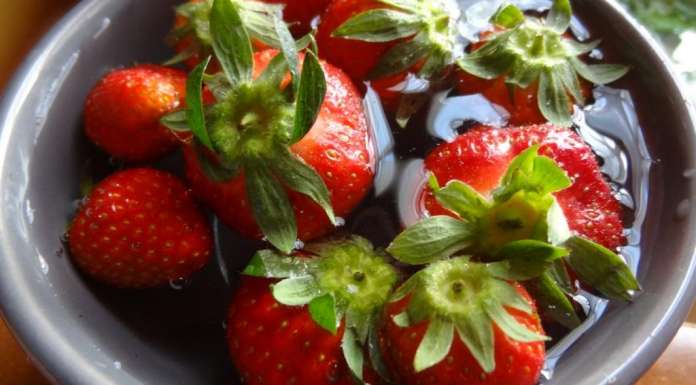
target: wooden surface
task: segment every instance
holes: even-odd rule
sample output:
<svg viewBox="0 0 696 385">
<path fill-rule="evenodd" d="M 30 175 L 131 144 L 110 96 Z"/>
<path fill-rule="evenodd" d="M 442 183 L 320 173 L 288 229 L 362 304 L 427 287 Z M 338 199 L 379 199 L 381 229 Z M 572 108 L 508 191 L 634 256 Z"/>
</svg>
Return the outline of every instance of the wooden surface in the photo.
<svg viewBox="0 0 696 385">
<path fill-rule="evenodd" d="M 3 9 L 0 13 L 0 93 L 16 67 L 28 51 L 49 26 L 73 4 L 76 0 L 2 0 Z M 691 385 L 696 383 L 696 330 L 696 326 L 685 324 L 669 348 L 651 370 L 639 381 L 637 385 Z M 0 317 L 0 385 L 47 385 L 48 383 L 32 365 L 30 361 L 11 335 Z M 696 323 L 696 308 L 691 313 L 689 320 Z"/>
</svg>

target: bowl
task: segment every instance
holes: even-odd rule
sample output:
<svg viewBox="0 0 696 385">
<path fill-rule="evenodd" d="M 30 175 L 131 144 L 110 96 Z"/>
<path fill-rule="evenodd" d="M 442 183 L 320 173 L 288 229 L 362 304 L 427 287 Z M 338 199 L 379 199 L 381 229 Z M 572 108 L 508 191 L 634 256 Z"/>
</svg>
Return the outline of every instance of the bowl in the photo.
<svg viewBox="0 0 696 385">
<path fill-rule="evenodd" d="M 51 380 L 59 384 L 92 385 L 196 384 L 229 383 L 236 378 L 225 353 L 222 319 L 230 291 L 213 263 L 193 286 L 182 291 L 114 292 L 95 286 L 76 272 L 64 252 L 59 234 L 63 233 L 75 206 L 86 139 L 80 133 L 82 103 L 91 87 L 107 70 L 139 61 L 160 62 L 170 54 L 161 42 L 170 27 L 175 0 L 121 1 L 85 0 L 73 9 L 31 53 L 7 90 L 0 109 L 0 296 L 3 313 L 20 341 Z M 632 304 L 615 304 L 561 359 L 549 384 L 631 384 L 656 360 L 682 324 L 696 293 L 695 269 L 696 217 L 692 200 L 696 195 L 696 141 L 694 109 L 658 43 L 612 0 L 578 0 L 573 3 L 583 20 L 633 68 L 630 77 L 622 85 L 631 89 L 653 164 L 648 180 L 650 192 L 640 247 L 642 255 L 638 276 L 644 290 Z"/>
</svg>

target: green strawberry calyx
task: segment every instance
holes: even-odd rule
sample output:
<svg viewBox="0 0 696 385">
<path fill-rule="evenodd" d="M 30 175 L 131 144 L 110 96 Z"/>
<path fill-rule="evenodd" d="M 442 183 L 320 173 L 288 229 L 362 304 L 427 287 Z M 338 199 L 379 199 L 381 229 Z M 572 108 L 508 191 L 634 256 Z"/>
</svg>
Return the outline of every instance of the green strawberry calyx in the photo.
<svg viewBox="0 0 696 385">
<path fill-rule="evenodd" d="M 520 342 L 532 342 L 549 340 L 545 336 L 530 330 L 511 315 L 505 308 L 516 309 L 530 315 L 535 314 L 532 304 L 521 295 L 506 274 L 500 275 L 500 270 L 497 265 L 472 262 L 468 257 L 458 257 L 432 263 L 409 279 L 398 289 L 391 301 L 395 302 L 410 297 L 405 311 L 391 318 L 397 326 L 406 328 L 424 322 L 428 323 L 427 330 L 416 351 L 413 364 L 416 372 L 420 372 L 438 364 L 446 358 L 450 350 L 456 334 L 478 362 L 485 373 L 492 373 L 496 368 L 493 323 L 510 338 Z"/>
<path fill-rule="evenodd" d="M 347 20 L 331 34 L 335 37 L 377 43 L 381 43 L 402 40 L 388 50 L 367 76 L 371 81 L 412 70 L 418 66 L 417 74 L 420 78 L 431 80 L 439 78 L 447 67 L 453 64 L 463 49 L 457 26 L 462 12 L 455 0 L 377 0 L 384 6 L 360 13 Z M 397 120 L 404 126 L 417 107 L 427 100 L 427 96 L 404 95 L 397 114 Z"/>
<path fill-rule="evenodd" d="M 376 336 L 376 325 L 384 305 L 387 303 L 399 277 L 396 269 L 389 264 L 385 255 L 374 248 L 369 241 L 357 236 L 347 239 L 307 245 L 305 249 L 311 256 L 291 257 L 280 255 L 270 250 L 258 251 L 242 274 L 252 276 L 279 279 L 271 288 L 274 297 L 279 303 L 289 306 L 306 306 L 313 320 L 326 331 L 336 335 L 342 323 L 345 327 L 342 342 L 343 353 L 349 367 L 356 378 L 362 379 L 364 362 L 363 346 Z"/>
<path fill-rule="evenodd" d="M 323 208 L 330 221 L 336 223 L 328 189 L 322 179 L 314 169 L 290 151 L 290 146 L 302 139 L 314 124 L 326 94 L 327 85 L 323 69 L 314 51 L 307 49 L 300 67 L 298 48 L 280 14 L 269 11 L 273 18 L 273 32 L 281 44 L 281 49 L 258 78 L 254 79 L 254 56 L 250 39 L 251 33 L 243 11 L 252 2 L 237 0 L 214 0 L 209 15 L 210 34 L 215 57 L 223 70 L 220 74 L 205 74 L 212 57 L 207 58 L 190 73 L 187 86 L 187 109 L 164 116 L 161 123 L 176 131 L 190 131 L 193 135 L 193 148 L 197 153 L 200 166 L 211 180 L 223 182 L 244 174 L 247 195 L 254 218 L 268 241 L 281 251 L 288 253 L 294 249 L 298 233 L 296 219 L 286 188 L 306 195 Z M 216 97 L 213 104 L 203 104 L 203 85 Z M 253 5 L 260 10 L 263 4 Z"/>
<path fill-rule="evenodd" d="M 579 78 L 583 78 L 595 84 L 605 84 L 610 83 L 624 76 L 630 70 L 627 66 L 612 64 L 587 65 L 579 58 L 599 46 L 599 41 L 580 43 L 569 37 L 564 36 L 571 23 L 572 11 L 569 0 L 556 0 L 545 20 L 534 17 L 525 16 L 521 10 L 513 5 L 504 5 L 493 18 L 493 23 L 504 30 L 492 35 L 482 47 L 456 61 L 463 71 L 484 79 L 493 79 L 504 76 L 507 84 L 512 87 L 526 88 L 538 83 L 538 108 L 551 123 L 568 128 L 572 123 L 572 108 L 571 99 L 577 104 L 582 106 L 585 102 Z"/>
<path fill-rule="evenodd" d="M 634 292 L 641 288 L 623 259 L 615 253 L 591 241 L 571 233 L 564 215 L 553 194 L 572 186 L 572 181 L 552 159 L 538 154 L 539 145 L 529 148 L 513 159 L 498 188 L 493 191 L 490 199 L 480 194 L 468 185 L 459 181 L 451 181 L 444 187 L 440 187 L 435 177 L 431 177 L 431 187 L 437 202 L 457 216 L 435 216 L 427 218 L 407 229 L 397 237 L 387 250 L 396 260 L 413 265 L 423 265 L 461 254 L 474 255 L 489 263 L 499 276 L 523 282 L 549 317 L 569 328 L 577 327 L 580 322 L 569 296 L 574 293 L 575 288 L 569 277 L 568 268 L 572 269 L 579 279 L 609 299 L 631 300 Z"/>
<path fill-rule="evenodd" d="M 203 58 L 213 54 L 213 37 L 211 32 L 210 19 L 214 0 L 204 0 L 195 2 L 190 1 L 176 7 L 175 11 L 177 15 L 184 18 L 186 22 L 172 30 L 167 39 L 175 44 L 185 39 L 189 40 L 189 46 L 164 64 L 169 65 L 178 64 L 194 56 L 198 56 Z M 285 6 L 281 4 L 271 4 L 258 1 L 247 0 L 237 2 L 241 19 L 244 23 L 250 38 L 269 47 L 280 49 L 283 44 L 277 33 L 275 24 L 278 19 L 282 20 L 283 11 Z M 300 47 L 307 47 L 309 35 L 297 41 Z"/>
</svg>

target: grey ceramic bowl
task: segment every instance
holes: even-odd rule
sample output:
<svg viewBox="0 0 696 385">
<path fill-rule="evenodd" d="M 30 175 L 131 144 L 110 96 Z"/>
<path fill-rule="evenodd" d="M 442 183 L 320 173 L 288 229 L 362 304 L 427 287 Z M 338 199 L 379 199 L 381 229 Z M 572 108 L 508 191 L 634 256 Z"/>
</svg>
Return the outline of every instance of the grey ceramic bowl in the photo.
<svg viewBox="0 0 696 385">
<path fill-rule="evenodd" d="M 159 61 L 167 55 L 162 40 L 170 25 L 173 0 L 84 0 L 62 20 L 34 50 L 6 92 L 0 112 L 0 298 L 4 315 L 34 359 L 56 383 L 80 385 L 209 384 L 234 382 L 234 375 L 226 359 L 222 327 L 217 320 L 222 320 L 227 293 L 218 289 L 217 272 L 203 272 L 211 277 L 193 289 L 165 295 L 164 303 L 153 304 L 162 294 L 137 293 L 109 294 L 81 279 L 61 251 L 60 236 L 73 209 L 71 202 L 78 194 L 77 189 L 83 143 L 80 130 L 82 102 L 92 85 L 107 69 L 140 61 Z M 604 40 L 615 47 L 624 62 L 632 64 L 632 87 L 651 154 L 656 161 L 650 179 L 651 188 L 639 275 L 644 291 L 632 305 L 616 305 L 563 357 L 550 384 L 595 385 L 605 383 L 621 385 L 633 383 L 664 349 L 684 319 L 696 291 L 694 246 L 696 242 L 696 216 L 689 203 L 696 195 L 696 182 L 693 178 L 696 167 L 696 138 L 694 130 L 694 111 L 658 45 L 611 1 L 577 0 L 574 5 Z M 210 320 L 207 330 L 191 338 L 189 319 Z M 180 310 L 182 304 L 197 311 L 183 314 Z M 208 298 L 196 309 L 200 297 Z"/>
</svg>

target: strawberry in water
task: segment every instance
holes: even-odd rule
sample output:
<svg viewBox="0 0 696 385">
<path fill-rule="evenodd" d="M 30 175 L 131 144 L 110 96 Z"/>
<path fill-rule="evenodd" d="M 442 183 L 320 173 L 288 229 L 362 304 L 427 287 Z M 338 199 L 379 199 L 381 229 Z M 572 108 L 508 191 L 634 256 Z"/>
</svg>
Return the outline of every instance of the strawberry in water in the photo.
<svg viewBox="0 0 696 385">
<path fill-rule="evenodd" d="M 393 89 L 406 79 L 408 74 L 412 73 L 428 80 L 438 81 L 447 71 L 448 66 L 453 64 L 458 42 L 456 24 L 461 13 L 456 1 L 446 0 L 407 0 L 403 1 L 355 0 L 333 0 L 324 13 L 317 35 L 317 40 L 322 58 L 344 70 L 358 85 L 369 80 L 388 109 L 397 111 L 397 119 L 403 123 L 427 98 L 402 97 L 401 92 Z"/>
<path fill-rule="evenodd" d="M 485 32 L 481 36 L 481 42 L 472 45 L 471 52 L 457 61 L 460 71 L 457 76 L 459 92 L 467 94 L 481 93 L 493 102 L 505 108 L 511 115 L 510 124 L 517 125 L 544 123 L 548 121 L 563 127 L 570 126 L 574 103 L 583 106 L 589 93 L 588 81 L 595 84 L 608 84 L 624 76 L 629 68 L 623 65 L 605 64 L 588 65 L 581 58 L 599 46 L 599 41 L 587 42 L 578 42 L 567 32 L 571 22 L 572 10 L 569 0 L 555 0 L 548 17 L 543 20 L 536 17 L 527 17 L 514 5 L 504 5 L 493 18 L 494 30 Z"/>
<path fill-rule="evenodd" d="M 432 263 L 408 280 L 386 309 L 385 319 L 380 336 L 382 354 L 385 362 L 396 378 L 396 383 L 407 385 L 450 385 L 471 384 L 496 385 L 536 385 L 545 360 L 544 333 L 533 301 L 522 285 L 502 279 L 489 271 L 489 266 L 473 262 L 465 257 Z"/>
<path fill-rule="evenodd" d="M 349 239 L 308 245 L 309 253 L 290 257 L 282 257 L 268 250 L 258 252 L 244 272 L 245 276 L 231 303 L 227 325 L 229 348 L 234 363 L 247 385 L 279 385 L 292 384 L 315 385 L 335 384 L 354 385 L 356 377 L 370 384 L 382 383 L 364 359 L 363 346 L 369 338 L 377 339 L 375 325 L 398 278 L 396 270 L 365 239 L 354 237 Z"/>
<path fill-rule="evenodd" d="M 372 185 L 374 163 L 361 99 L 347 76 L 335 67 L 319 61 L 313 52 L 285 54 L 296 47 L 285 47 L 283 53 L 268 51 L 252 54 L 251 42 L 229 38 L 229 30 L 219 35 L 213 34 L 219 48 L 217 58 L 225 71 L 212 77 L 205 83 L 216 97 L 216 103 L 204 107 L 201 102 L 200 88 L 205 64 L 198 67 L 189 78 L 189 106 L 193 106 L 185 119 L 195 138 L 186 151 L 187 173 L 195 191 L 227 225 L 252 238 L 264 237 L 281 251 L 288 253 L 295 247 L 297 237 L 307 240 L 323 235 L 332 229 L 337 217 L 349 214 L 365 196 Z M 217 21 L 240 17 L 238 10 L 229 1 L 215 1 L 211 15 L 211 31 L 223 30 L 227 25 L 217 26 Z M 243 36 L 246 28 L 239 24 L 235 32 Z"/>
<path fill-rule="evenodd" d="M 193 200 L 189 189 L 174 176 L 165 172 L 146 168 L 119 171 L 97 185 L 73 220 L 68 233 L 69 246 L 72 259 L 83 272 L 100 281 L 114 286 L 126 288 L 144 288 L 160 286 L 176 279 L 187 278 L 200 269 L 209 261 L 212 245 L 211 233 L 207 221 Z"/>
<path fill-rule="evenodd" d="M 186 73 L 172 68 L 154 65 L 142 65 L 113 71 L 100 80 L 90 93 L 86 102 L 84 114 L 85 132 L 92 141 L 111 155 L 119 159 L 131 162 L 152 161 L 175 149 L 178 143 L 177 137 L 166 127 L 160 124 L 160 117 L 184 106 L 186 91 Z"/>
<path fill-rule="evenodd" d="M 623 242 L 619 205 L 601 174 L 594 155 L 585 143 L 572 131 L 548 125 L 503 129 L 478 128 L 438 147 L 426 158 L 425 165 L 431 174 L 430 189 L 424 193 L 425 205 L 429 216 L 397 237 L 388 250 L 396 258 L 405 263 L 422 264 L 460 253 L 472 255 L 484 262 L 501 263 L 514 272 L 505 276 L 513 280 L 522 281 L 540 305 L 544 316 L 569 328 L 575 328 L 580 321 L 568 296 L 578 290 L 570 276 L 576 276 L 585 286 L 593 289 L 606 298 L 630 300 L 639 285 L 623 259 L 614 252 Z"/>
</svg>

